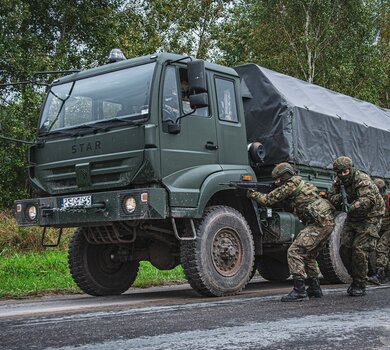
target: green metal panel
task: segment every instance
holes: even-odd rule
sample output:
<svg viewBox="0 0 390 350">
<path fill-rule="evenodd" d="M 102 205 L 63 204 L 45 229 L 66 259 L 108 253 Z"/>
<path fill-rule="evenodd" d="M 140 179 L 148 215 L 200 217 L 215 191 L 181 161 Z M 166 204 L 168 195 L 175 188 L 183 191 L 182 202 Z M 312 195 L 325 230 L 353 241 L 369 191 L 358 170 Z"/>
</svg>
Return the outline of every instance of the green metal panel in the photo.
<svg viewBox="0 0 390 350">
<path fill-rule="evenodd" d="M 125 190 L 105 192 L 87 193 L 80 194 L 83 196 L 91 196 L 92 201 L 92 207 L 78 208 L 62 208 L 61 203 L 63 198 L 76 197 L 80 195 L 50 197 L 28 200 L 16 201 L 15 205 L 21 204 L 21 211 L 16 211 L 15 217 L 20 226 L 36 226 L 73 227 L 77 226 L 103 224 L 116 221 L 160 219 L 164 219 L 168 216 L 167 199 L 167 193 L 165 189 L 159 188 L 142 188 L 144 189 Z M 126 196 L 133 196 L 137 204 L 136 208 L 133 213 L 127 213 L 124 209 L 123 202 Z M 27 207 L 33 204 L 37 207 L 37 216 L 36 220 L 31 221 L 27 219 L 26 211 Z M 146 202 L 141 200 L 141 193 L 147 193 L 148 198 Z M 104 208 L 95 208 L 93 206 L 104 204 Z"/>
<path fill-rule="evenodd" d="M 263 240 L 264 243 L 288 243 L 293 241 L 296 236 L 304 227 L 304 226 L 299 220 L 297 216 L 291 213 L 285 212 L 274 211 L 272 217 L 266 220 L 267 224 L 265 226 L 263 230 L 264 233 Z"/>
<path fill-rule="evenodd" d="M 33 181 L 42 189 L 51 194 L 71 193 L 116 187 L 122 187 L 130 184 L 134 176 L 140 167 L 144 159 L 144 126 L 132 126 L 95 134 L 91 134 L 79 137 L 68 137 L 59 139 L 47 140 L 43 146 L 30 148 L 30 161 L 35 164 L 34 169 L 29 173 Z"/>
<path fill-rule="evenodd" d="M 214 173 L 221 171 L 221 167 L 217 164 L 211 164 L 209 165 L 198 166 L 181 170 L 165 178 L 164 179 L 164 183 L 167 187 L 170 194 L 170 205 L 173 207 L 198 207 L 199 194 L 203 193 L 202 185 L 207 177 Z"/>
</svg>

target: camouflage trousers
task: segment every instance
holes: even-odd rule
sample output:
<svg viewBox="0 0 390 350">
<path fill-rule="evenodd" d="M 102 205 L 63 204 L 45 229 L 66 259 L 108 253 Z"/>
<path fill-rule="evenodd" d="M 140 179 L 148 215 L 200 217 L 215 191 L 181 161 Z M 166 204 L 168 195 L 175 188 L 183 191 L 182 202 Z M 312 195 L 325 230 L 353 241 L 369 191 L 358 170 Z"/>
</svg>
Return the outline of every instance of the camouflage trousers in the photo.
<svg viewBox="0 0 390 350">
<path fill-rule="evenodd" d="M 347 218 L 342 231 L 341 235 L 340 252 L 341 258 L 348 272 L 351 276 L 354 284 L 358 287 L 364 288 L 367 284 L 368 260 L 368 254 L 375 250 L 377 241 L 379 237 L 378 233 L 381 227 L 382 218 L 371 218 L 364 221 L 351 221 Z"/>
<path fill-rule="evenodd" d="M 327 224 L 322 226 L 312 224 L 307 226 L 302 230 L 300 232 L 288 250 L 287 256 L 290 273 L 295 277 L 307 278 L 312 277 L 318 277 L 319 273 L 319 269 L 316 260 L 319 251 L 332 232 L 334 227 L 334 220 L 329 220 Z"/>
<path fill-rule="evenodd" d="M 389 266 L 390 243 L 390 230 L 387 230 L 382 234 L 377 243 L 376 250 L 376 268 L 385 269 Z"/>
</svg>

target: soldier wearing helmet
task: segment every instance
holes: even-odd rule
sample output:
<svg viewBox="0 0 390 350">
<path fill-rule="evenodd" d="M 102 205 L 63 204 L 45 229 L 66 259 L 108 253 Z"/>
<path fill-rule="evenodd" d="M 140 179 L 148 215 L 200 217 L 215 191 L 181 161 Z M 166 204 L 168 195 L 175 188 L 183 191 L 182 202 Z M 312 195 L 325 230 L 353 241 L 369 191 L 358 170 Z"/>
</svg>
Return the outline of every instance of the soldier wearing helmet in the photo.
<svg viewBox="0 0 390 350">
<path fill-rule="evenodd" d="M 366 290 L 368 265 L 368 253 L 374 250 L 379 237 L 378 233 L 381 226 L 382 217 L 385 211 L 385 207 L 384 202 L 379 192 L 378 188 L 367 174 L 354 168 L 352 159 L 345 156 L 337 158 L 333 164 L 333 168 L 337 175 L 330 191 L 330 201 L 338 208 L 342 208 L 347 212 L 347 216 L 341 236 L 340 253 L 343 262 L 353 280 L 347 291 L 350 296 L 362 296 L 366 294 Z"/>
<path fill-rule="evenodd" d="M 388 204 L 388 195 L 386 192 L 386 184 L 384 180 L 377 178 L 379 179 L 374 179 L 374 183 L 378 188 L 384 200 L 386 209 L 385 215 L 382 221 L 382 225 L 379 234 L 380 237 L 377 243 L 376 250 L 376 263 L 375 261 L 376 272 L 374 275 L 369 277 L 369 282 L 379 285 L 387 280 L 385 272 L 390 273 L 390 264 L 389 260 L 390 248 L 390 214 Z"/>
<path fill-rule="evenodd" d="M 334 226 L 334 208 L 329 201 L 319 196 L 317 188 L 312 184 L 304 181 L 301 177 L 297 175 L 293 167 L 288 163 L 280 163 L 273 169 L 272 174 L 276 188 L 268 194 L 265 194 L 251 190 L 248 191 L 247 196 L 255 200 L 262 206 L 272 206 L 283 201 L 287 201 L 294 212 L 306 226 L 303 230 L 301 230 L 288 250 L 287 254 L 290 273 L 292 274 L 294 286 L 292 291 L 281 299 L 283 301 L 295 301 L 306 300 L 310 297 L 322 297 L 322 292 L 318 278 L 319 270 L 316 261 L 317 254 L 322 245 L 327 239 L 333 230 Z M 305 291 L 305 279 L 307 279 L 308 287 Z"/>
</svg>

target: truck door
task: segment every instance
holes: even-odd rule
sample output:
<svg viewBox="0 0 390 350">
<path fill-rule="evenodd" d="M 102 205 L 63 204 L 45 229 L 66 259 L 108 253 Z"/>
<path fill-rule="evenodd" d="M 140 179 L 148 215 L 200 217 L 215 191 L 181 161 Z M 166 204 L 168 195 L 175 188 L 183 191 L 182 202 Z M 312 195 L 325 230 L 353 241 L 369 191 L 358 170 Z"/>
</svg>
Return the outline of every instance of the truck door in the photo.
<svg viewBox="0 0 390 350">
<path fill-rule="evenodd" d="M 248 164 L 247 153 L 247 146 L 246 131 L 244 125 L 241 120 L 244 116 L 241 103 L 237 103 L 241 97 L 237 79 L 229 76 L 221 76 L 215 74 L 213 78 L 213 88 L 215 92 L 215 100 L 216 104 L 213 109 L 215 115 L 217 120 L 217 127 L 219 146 L 220 150 L 219 157 L 219 162 L 225 169 Z"/>
<path fill-rule="evenodd" d="M 168 188 L 170 195 L 171 206 L 186 207 L 196 207 L 200 188 L 206 177 L 213 173 L 221 170 L 218 161 L 219 149 L 217 139 L 215 119 L 208 107 L 200 108 L 190 115 L 181 117 L 191 111 L 188 100 L 188 84 L 186 68 L 173 65 L 168 65 L 165 70 L 161 97 L 161 113 L 162 129 L 160 142 L 161 146 L 161 162 L 163 182 Z M 177 122 L 181 127 L 176 134 L 167 128 L 169 124 L 173 125 Z"/>
</svg>

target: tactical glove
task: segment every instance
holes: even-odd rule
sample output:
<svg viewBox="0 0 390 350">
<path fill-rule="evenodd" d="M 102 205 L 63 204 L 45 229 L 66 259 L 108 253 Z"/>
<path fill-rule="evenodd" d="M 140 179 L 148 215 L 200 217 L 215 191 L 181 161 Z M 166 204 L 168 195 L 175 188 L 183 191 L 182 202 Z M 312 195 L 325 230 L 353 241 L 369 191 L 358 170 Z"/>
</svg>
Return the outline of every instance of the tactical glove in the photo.
<svg viewBox="0 0 390 350">
<path fill-rule="evenodd" d="M 250 189 L 247 193 L 248 198 L 254 199 L 260 206 L 266 206 L 267 199 L 267 195 L 262 193 L 251 190 Z M 250 191 L 252 192 L 249 192 Z"/>
<path fill-rule="evenodd" d="M 248 191 L 247 189 L 246 196 L 249 198 L 254 198 L 255 196 L 256 191 L 255 191 L 251 189 L 249 189 Z"/>
</svg>

